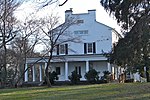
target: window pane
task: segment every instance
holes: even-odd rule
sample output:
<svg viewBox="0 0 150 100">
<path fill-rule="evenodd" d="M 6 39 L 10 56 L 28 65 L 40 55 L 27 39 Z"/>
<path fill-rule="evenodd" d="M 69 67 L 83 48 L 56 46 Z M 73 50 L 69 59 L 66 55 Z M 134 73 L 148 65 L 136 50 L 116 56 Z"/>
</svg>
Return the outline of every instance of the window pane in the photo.
<svg viewBox="0 0 150 100">
<path fill-rule="evenodd" d="M 60 54 L 65 54 L 65 45 L 60 45 Z"/>
<path fill-rule="evenodd" d="M 93 50 L 91 49 L 93 49 L 92 44 L 93 43 L 88 43 L 88 53 L 92 53 Z"/>
</svg>

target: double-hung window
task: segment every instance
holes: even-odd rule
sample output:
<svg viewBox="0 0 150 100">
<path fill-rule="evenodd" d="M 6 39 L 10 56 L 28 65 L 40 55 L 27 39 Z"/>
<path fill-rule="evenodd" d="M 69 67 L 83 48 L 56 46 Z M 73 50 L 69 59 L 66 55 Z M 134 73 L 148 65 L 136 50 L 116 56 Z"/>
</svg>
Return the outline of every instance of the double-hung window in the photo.
<svg viewBox="0 0 150 100">
<path fill-rule="evenodd" d="M 93 53 L 93 43 L 87 43 L 87 53 Z"/>
<path fill-rule="evenodd" d="M 87 54 L 91 54 L 96 53 L 96 46 L 95 42 L 91 43 L 84 43 L 84 53 Z"/>
<path fill-rule="evenodd" d="M 60 44 L 62 45 L 57 45 L 57 55 L 68 54 L 68 44 Z"/>
<path fill-rule="evenodd" d="M 60 52 L 59 50 L 60 54 L 65 54 L 65 45 L 61 45 L 59 46 L 60 50 L 59 48 Z"/>
</svg>

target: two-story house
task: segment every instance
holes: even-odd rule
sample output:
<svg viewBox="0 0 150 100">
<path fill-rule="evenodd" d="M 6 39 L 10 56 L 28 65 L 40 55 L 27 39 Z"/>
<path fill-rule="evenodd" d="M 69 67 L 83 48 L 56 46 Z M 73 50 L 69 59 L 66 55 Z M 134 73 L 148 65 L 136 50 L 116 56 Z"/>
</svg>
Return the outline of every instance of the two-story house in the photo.
<svg viewBox="0 0 150 100">
<path fill-rule="evenodd" d="M 88 13 L 77 14 L 73 14 L 73 13 L 72 9 L 65 11 L 65 16 L 74 17 L 78 17 L 77 20 L 78 24 L 77 25 L 75 24 L 69 27 L 66 31 L 72 32 L 74 36 L 79 36 L 82 41 L 78 43 L 71 42 L 67 42 L 58 46 L 56 52 L 54 52 L 53 58 L 56 60 L 52 60 L 51 69 L 52 71 L 56 71 L 58 73 L 59 79 L 58 81 L 68 81 L 68 77 L 71 73 L 72 71 L 77 70 L 78 73 L 82 76 L 81 80 L 85 80 L 84 74 L 87 72 L 92 68 L 96 69 L 99 73 L 100 72 L 99 76 L 101 77 L 103 75 L 103 71 L 108 71 L 112 72 L 112 69 L 107 57 L 106 58 L 103 54 L 104 52 L 107 53 L 111 51 L 114 43 L 119 39 L 118 34 L 116 34 L 114 29 L 97 21 L 96 20 L 96 10 L 88 10 Z M 25 82 L 30 81 L 43 81 L 44 73 L 44 69 L 46 65 L 46 64 L 45 60 L 39 60 L 37 64 L 30 69 L 30 72 L 28 69 L 25 73 Z M 27 60 L 25 69 L 39 59 L 40 58 L 28 58 Z M 29 80 L 29 77 L 31 77 L 31 80 Z"/>
</svg>

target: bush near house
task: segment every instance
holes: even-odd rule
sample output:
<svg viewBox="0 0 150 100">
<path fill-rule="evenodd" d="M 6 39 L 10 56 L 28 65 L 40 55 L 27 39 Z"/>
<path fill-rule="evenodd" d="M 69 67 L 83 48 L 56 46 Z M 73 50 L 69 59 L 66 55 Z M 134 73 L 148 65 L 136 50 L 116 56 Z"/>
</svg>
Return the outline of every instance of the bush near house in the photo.
<svg viewBox="0 0 150 100">
<path fill-rule="evenodd" d="M 80 82 L 80 78 L 82 77 L 80 74 L 79 75 L 75 69 L 72 73 L 71 71 L 71 75 L 69 76 L 68 77 L 72 84 L 78 84 L 76 83 Z"/>
<path fill-rule="evenodd" d="M 85 79 L 90 83 L 95 83 L 99 81 L 99 72 L 98 72 L 94 69 L 90 69 L 85 75 Z"/>
<path fill-rule="evenodd" d="M 49 76 L 51 84 L 54 84 L 55 80 L 58 80 L 58 75 L 55 71 L 51 72 L 53 73 L 49 72 Z"/>
<path fill-rule="evenodd" d="M 104 74 L 101 78 L 101 80 L 102 80 L 106 83 L 110 82 L 111 78 L 111 73 L 108 71 L 103 71 L 103 75 Z"/>
<path fill-rule="evenodd" d="M 58 79 L 58 75 L 54 70 L 53 72 L 49 72 L 49 79 L 52 85 L 53 84 L 54 84 L 56 79 L 57 81 Z M 48 84 L 46 82 L 46 78 L 44 84 Z"/>
</svg>

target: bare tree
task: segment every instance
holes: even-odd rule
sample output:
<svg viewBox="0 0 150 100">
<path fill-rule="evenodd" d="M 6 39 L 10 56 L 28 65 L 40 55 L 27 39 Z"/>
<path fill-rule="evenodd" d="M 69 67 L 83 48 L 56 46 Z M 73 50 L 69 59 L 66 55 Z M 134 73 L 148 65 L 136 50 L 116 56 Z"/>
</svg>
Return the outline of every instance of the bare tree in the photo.
<svg viewBox="0 0 150 100">
<path fill-rule="evenodd" d="M 6 82 L 7 74 L 7 70 L 6 65 L 7 67 L 7 61 L 6 63 L 7 59 L 6 57 L 7 53 L 7 48 L 8 42 L 9 44 L 11 40 L 12 41 L 15 37 L 17 32 L 19 31 L 17 25 L 16 27 L 17 21 L 15 17 L 14 17 L 13 13 L 16 9 L 16 8 L 22 3 L 16 0 L 1 0 L 0 3 L 0 47 L 3 52 L 1 56 L 3 57 L 3 60 L 1 62 L 1 69 L 0 67 L 1 71 L 2 71 L 4 72 L 4 76 L 2 80 L 1 78 L 2 85 L 4 86 Z"/>
<path fill-rule="evenodd" d="M 58 5 L 61 6 L 62 6 L 68 2 L 68 0 L 66 0 L 61 4 Z"/>
<path fill-rule="evenodd" d="M 72 33 L 68 32 L 67 29 L 73 25 L 78 23 L 75 22 L 77 22 L 76 19 L 68 16 L 68 18 L 66 18 L 65 22 L 62 24 L 58 26 L 59 22 L 59 17 L 53 15 L 53 14 L 51 15 L 50 16 L 43 19 L 41 19 L 41 26 L 40 28 L 43 33 L 44 33 L 43 38 L 41 41 L 44 43 L 47 49 L 47 50 L 46 54 L 47 52 L 48 58 L 47 65 L 45 69 L 45 74 L 48 87 L 51 87 L 51 84 L 49 80 L 49 71 L 51 63 L 52 57 L 53 59 L 53 54 L 55 50 L 55 48 L 59 45 L 57 44 L 62 44 L 70 41 L 75 42 L 79 41 L 80 40 L 76 37 L 73 37 Z"/>
<path fill-rule="evenodd" d="M 3 86 L 4 85 L 6 84 L 7 76 L 8 76 L 7 73 L 8 65 L 13 62 L 8 63 L 8 60 L 14 61 L 14 62 L 17 61 L 17 62 L 10 65 L 16 66 L 15 67 L 15 72 L 20 72 L 20 70 L 18 70 L 19 66 L 23 65 L 25 63 L 26 59 L 26 57 L 31 57 L 31 56 L 33 53 L 35 45 L 38 43 L 38 34 L 37 36 L 39 24 L 37 20 L 28 20 L 27 22 L 20 24 L 21 28 L 19 27 L 18 26 L 18 22 L 16 18 L 14 16 L 14 11 L 22 4 L 24 0 L 1 0 L 0 3 L 0 49 L 1 53 L 0 58 L 0 75 L 2 71 L 4 72 L 3 77 L 0 77 L 0 83 L 1 81 Z M 50 5 L 59 1 L 60 0 L 46 0 L 43 2 L 38 3 L 41 4 L 43 8 L 44 7 L 48 5 Z M 49 30 L 53 30 L 58 22 L 56 22 L 54 26 L 52 26 L 50 27 L 52 28 L 47 30 L 51 33 Z M 64 29 L 63 28 L 60 30 L 65 30 L 68 29 L 64 27 Z M 45 29 L 45 33 L 46 32 L 45 28 L 42 29 L 43 33 Z M 57 40 L 61 35 L 58 35 L 58 38 L 55 39 Z M 65 23 L 63 26 L 67 26 Z M 11 47 L 9 49 L 8 51 L 8 47 Z M 52 23 L 50 22 L 45 22 L 48 23 Z M 64 31 L 61 32 L 64 33 Z M 10 59 L 13 58 L 13 60 Z M 44 24 L 43 22 L 42 24 Z M 50 51 L 52 51 L 51 49 Z M 9 54 L 8 52 L 9 50 Z M 0 76 L 2 76 L 1 74 Z M 10 45 L 11 43 L 11 46 Z"/>
<path fill-rule="evenodd" d="M 36 0 L 36 2 L 39 6 L 40 9 L 47 6 L 51 5 L 55 3 L 59 3 L 59 6 L 61 6 L 65 5 L 68 1 L 69 0 L 65 0 L 61 3 L 60 4 L 60 0 Z"/>
<path fill-rule="evenodd" d="M 13 50 L 14 51 L 18 54 L 16 55 L 19 55 L 17 59 L 18 59 L 18 67 L 19 77 L 16 83 L 17 84 L 21 82 L 22 84 L 24 73 L 24 67 L 26 66 L 24 66 L 26 62 L 26 58 L 29 57 L 40 56 L 36 54 L 35 51 L 35 47 L 38 43 L 39 37 L 39 25 L 37 20 L 36 19 L 32 20 L 34 19 L 28 20 L 27 18 L 24 23 L 20 23 L 20 30 L 18 34 L 14 40 L 14 41 L 11 42 L 11 47 Z"/>
</svg>

